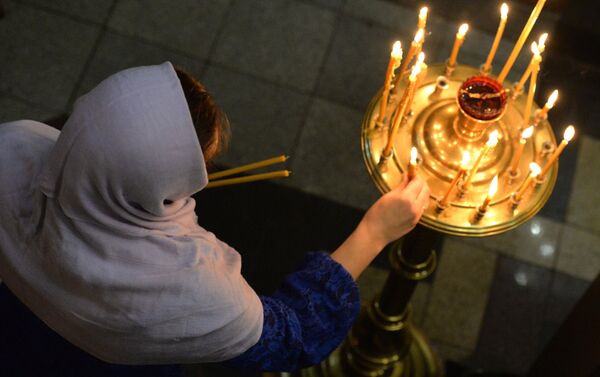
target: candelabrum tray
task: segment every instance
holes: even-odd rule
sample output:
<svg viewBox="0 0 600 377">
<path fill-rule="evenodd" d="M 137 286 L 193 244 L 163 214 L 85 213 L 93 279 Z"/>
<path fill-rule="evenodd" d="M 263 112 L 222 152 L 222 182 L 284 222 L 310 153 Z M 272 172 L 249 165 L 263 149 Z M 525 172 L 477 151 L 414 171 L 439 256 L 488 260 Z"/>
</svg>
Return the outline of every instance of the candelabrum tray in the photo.
<svg viewBox="0 0 600 377">
<path fill-rule="evenodd" d="M 552 192 L 557 177 L 558 163 L 554 164 L 542 180 L 535 181 L 517 204 L 512 196 L 529 174 L 528 164 L 533 161 L 543 166 L 549 155 L 556 147 L 556 140 L 551 127 L 546 118 L 538 121 L 533 135 L 526 145 L 516 175 L 510 172 L 510 166 L 525 124 L 524 118 L 525 96 L 514 96 L 508 89 L 506 108 L 499 119 L 486 125 L 482 132 L 476 135 L 463 133 L 458 122 L 459 108 L 456 96 L 461 86 L 468 78 L 480 75 L 480 69 L 464 65 L 458 65 L 449 77 L 445 77 L 446 67 L 443 63 L 429 66 L 427 74 L 416 90 L 410 113 L 400 127 L 394 140 L 393 155 L 385 165 L 379 163 L 390 129 L 385 122 L 377 123 L 381 94 L 381 90 L 372 99 L 367 109 L 361 128 L 361 142 L 364 159 L 369 173 L 380 191 L 386 193 L 400 184 L 406 172 L 411 147 L 416 146 L 419 156 L 416 173 L 427 182 L 431 190 L 430 204 L 419 221 L 422 225 L 450 235 L 478 237 L 498 234 L 517 227 L 535 215 L 545 204 Z M 499 144 L 483 157 L 468 191 L 455 190 L 450 196 L 447 207 L 442 210 L 435 204 L 447 191 L 460 168 L 461 155 L 465 150 L 477 155 L 484 145 L 491 130 L 498 130 Z M 487 194 L 490 183 L 495 175 L 499 176 L 498 190 L 484 214 L 476 215 Z M 399 96 L 392 95 L 386 120 L 391 118 L 399 100 Z M 401 81 L 398 85 L 406 85 Z"/>
</svg>

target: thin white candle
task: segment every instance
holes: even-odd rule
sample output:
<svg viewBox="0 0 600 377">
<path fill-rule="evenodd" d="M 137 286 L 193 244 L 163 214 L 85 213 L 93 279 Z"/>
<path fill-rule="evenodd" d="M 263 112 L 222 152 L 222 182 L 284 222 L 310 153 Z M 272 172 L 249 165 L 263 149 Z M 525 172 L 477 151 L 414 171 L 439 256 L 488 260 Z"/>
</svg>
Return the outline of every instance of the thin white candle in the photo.
<svg viewBox="0 0 600 377">
<path fill-rule="evenodd" d="M 501 16 L 500 23 L 498 27 L 496 35 L 489 53 L 483 68 L 483 72 L 489 72 L 491 69 L 491 65 L 502 37 L 507 21 L 508 7 L 506 3 L 503 3 L 501 7 Z"/>
<path fill-rule="evenodd" d="M 539 175 L 541 170 L 538 164 L 532 161 L 529 165 L 530 169 L 530 173 L 529 174 L 525 180 L 519 188 L 513 195 L 514 195 L 514 199 L 517 203 L 521 200 L 522 196 L 526 190 L 527 190 L 530 185 L 532 180 Z"/>
<path fill-rule="evenodd" d="M 515 45 L 497 80 L 499 83 L 503 83 L 514 63 L 533 27 L 538 17 L 541 12 L 546 0 L 538 0 L 538 1 L 531 14 L 525 26 L 522 31 L 520 36 Z"/>
<path fill-rule="evenodd" d="M 391 51 L 385 78 L 381 101 L 380 106 L 380 110 L 379 114 L 378 121 L 383 122 L 387 110 L 387 106 L 389 95 L 390 88 L 394 70 L 398 67 L 402 58 L 402 50 L 400 41 L 396 41 L 393 45 L 392 51 Z"/>
<path fill-rule="evenodd" d="M 513 161 L 511 165 L 510 172 L 516 172 L 519 164 L 526 144 L 528 139 L 533 135 L 534 127 L 530 126 L 523 131 L 518 145 L 514 155 Z"/>
<path fill-rule="evenodd" d="M 418 29 L 424 29 L 426 26 L 428 12 L 428 8 L 426 7 L 422 7 L 419 12 L 418 21 L 418 26 L 417 24 Z"/>
<path fill-rule="evenodd" d="M 413 179 L 416 175 L 416 169 L 418 153 L 417 148 L 413 146 L 410 153 L 410 158 L 408 168 L 408 177 L 409 181 Z"/>
<path fill-rule="evenodd" d="M 559 156 L 566 147 L 570 141 L 571 141 L 575 134 L 575 130 L 573 126 L 569 125 L 565 130 L 563 135 L 563 139 L 553 154 L 551 155 L 542 171 L 541 170 L 540 178 L 543 178 L 548 171 L 558 158 Z"/>
<path fill-rule="evenodd" d="M 490 149 L 494 148 L 498 142 L 498 130 L 495 130 L 489 133 L 488 141 L 478 156 L 470 171 L 469 170 L 469 175 L 463 185 L 464 188 L 467 189 L 475 175 L 480 164 L 484 156 L 488 153 Z"/>
<path fill-rule="evenodd" d="M 469 25 L 465 23 L 460 26 L 456 36 L 452 51 L 448 62 L 448 66 L 454 66 L 456 63 L 456 61 L 460 47 L 461 47 L 469 27 Z"/>
<path fill-rule="evenodd" d="M 558 94 L 559 94 L 558 90 L 554 90 L 543 107 L 540 112 L 540 116 L 545 116 L 548 112 L 549 110 L 553 108 L 558 98 Z"/>
</svg>

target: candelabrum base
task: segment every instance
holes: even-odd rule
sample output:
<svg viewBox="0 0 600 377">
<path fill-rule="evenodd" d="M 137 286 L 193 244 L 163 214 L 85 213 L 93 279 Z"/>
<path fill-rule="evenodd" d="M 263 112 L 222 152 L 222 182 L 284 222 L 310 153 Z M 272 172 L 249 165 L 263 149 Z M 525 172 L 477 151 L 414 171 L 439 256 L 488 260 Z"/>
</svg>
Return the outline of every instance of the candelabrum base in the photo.
<svg viewBox="0 0 600 377">
<path fill-rule="evenodd" d="M 300 371 L 295 373 L 264 373 L 262 377 L 376 377 L 440 377 L 444 376 L 443 368 L 440 360 L 437 356 L 425 335 L 417 328 L 413 325 L 409 325 L 408 330 L 412 337 L 412 341 L 405 357 L 402 361 L 397 363 L 386 371 L 379 374 L 358 374 L 344 367 L 343 359 L 344 347 L 340 346 L 326 359 L 318 365 Z"/>
</svg>

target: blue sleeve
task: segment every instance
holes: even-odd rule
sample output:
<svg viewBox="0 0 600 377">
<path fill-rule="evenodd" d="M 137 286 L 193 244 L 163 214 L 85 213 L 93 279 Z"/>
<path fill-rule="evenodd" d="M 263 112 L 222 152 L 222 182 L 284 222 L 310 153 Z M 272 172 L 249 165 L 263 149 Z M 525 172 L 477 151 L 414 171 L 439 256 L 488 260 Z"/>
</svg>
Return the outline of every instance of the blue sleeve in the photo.
<svg viewBox="0 0 600 377">
<path fill-rule="evenodd" d="M 261 296 L 264 312 L 263 330 L 259 341 L 247 351 L 233 359 L 226 361 L 226 365 L 251 371 L 293 371 L 319 363 L 337 347 L 346 336 L 360 309 L 360 300 L 358 288 L 351 276 L 342 266 L 330 258 L 328 254 L 320 252 L 309 253 L 302 269 L 287 276 L 283 284 L 277 292 L 269 297 Z"/>
</svg>

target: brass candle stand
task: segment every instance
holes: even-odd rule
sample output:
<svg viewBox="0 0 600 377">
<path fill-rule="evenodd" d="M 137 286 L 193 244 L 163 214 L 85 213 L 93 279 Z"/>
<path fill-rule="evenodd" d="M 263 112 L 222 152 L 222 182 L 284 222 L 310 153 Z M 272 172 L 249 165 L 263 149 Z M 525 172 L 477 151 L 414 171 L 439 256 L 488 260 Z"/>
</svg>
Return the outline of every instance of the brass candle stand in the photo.
<svg viewBox="0 0 600 377">
<path fill-rule="evenodd" d="M 480 237 L 499 234 L 518 227 L 536 214 L 549 198 L 556 180 L 558 165 L 554 164 L 542 180 L 535 180 L 516 202 L 513 195 L 529 174 L 528 164 L 533 161 L 543 165 L 556 145 L 554 134 L 546 118 L 524 119 L 525 98 L 505 88 L 500 89 L 505 101 L 488 119 L 472 116 L 460 99 L 461 89 L 469 79 L 490 77 L 475 67 L 457 64 L 449 74 L 445 63 L 429 66 L 427 74 L 416 90 L 411 110 L 403 121 L 395 138 L 391 156 L 381 157 L 389 136 L 389 122 L 398 106 L 400 95 L 392 95 L 383 126 L 377 120 L 381 97 L 381 91 L 371 100 L 362 123 L 361 134 L 362 152 L 367 169 L 380 192 L 386 193 L 398 185 L 407 173 L 410 149 L 415 145 L 420 157 L 416 172 L 431 188 L 430 206 L 425 210 L 418 226 L 401 241 L 388 246 L 392 269 L 381 292 L 373 301 L 365 305 L 357 321 L 344 343 L 320 364 L 292 375 L 300 376 L 380 376 L 391 377 L 444 376 L 443 368 L 424 335 L 411 322 L 410 300 L 418 282 L 431 274 L 436 266 L 436 252 L 443 234 L 470 237 Z M 498 144 L 482 156 L 477 170 L 465 188 L 465 180 L 454 189 L 443 206 L 440 202 L 461 169 L 460 163 L 463 152 L 470 152 L 471 156 L 478 156 L 486 144 L 490 131 L 498 131 Z M 524 124 L 535 124 L 535 132 L 526 144 L 516 171 L 511 171 L 510 166 L 519 143 Z M 495 175 L 499 176 L 498 191 L 482 211 L 482 203 L 488 194 L 489 185 Z M 399 85 L 407 85 L 403 80 Z"/>
</svg>

